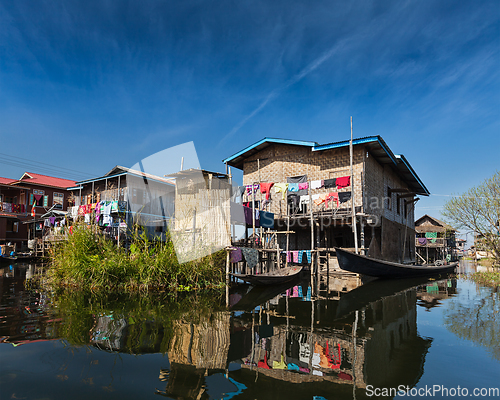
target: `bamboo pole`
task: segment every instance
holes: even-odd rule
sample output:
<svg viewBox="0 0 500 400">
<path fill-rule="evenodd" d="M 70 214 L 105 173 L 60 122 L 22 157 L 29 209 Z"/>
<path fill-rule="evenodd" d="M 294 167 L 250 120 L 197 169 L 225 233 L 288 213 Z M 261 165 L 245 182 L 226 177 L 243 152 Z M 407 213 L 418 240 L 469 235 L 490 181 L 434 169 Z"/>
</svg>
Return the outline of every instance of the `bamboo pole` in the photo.
<svg viewBox="0 0 500 400">
<path fill-rule="evenodd" d="M 229 283 L 230 257 L 230 249 L 227 249 L 226 262 L 226 307 L 229 307 Z"/>
<path fill-rule="evenodd" d="M 352 193 L 351 192 L 352 208 L 352 226 L 354 235 L 355 249 L 356 254 L 360 253 L 359 252 L 358 247 L 357 232 L 357 228 L 355 210 L 355 189 L 353 177 L 353 134 L 352 119 L 352 115 L 350 119 L 351 127 L 350 152 L 350 174 Z"/>
</svg>

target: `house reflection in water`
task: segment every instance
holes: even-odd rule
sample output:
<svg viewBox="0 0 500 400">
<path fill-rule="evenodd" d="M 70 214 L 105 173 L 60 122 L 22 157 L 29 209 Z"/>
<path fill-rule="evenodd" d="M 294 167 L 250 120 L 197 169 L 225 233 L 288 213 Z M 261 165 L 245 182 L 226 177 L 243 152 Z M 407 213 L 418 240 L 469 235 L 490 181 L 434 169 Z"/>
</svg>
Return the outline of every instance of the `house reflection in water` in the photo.
<svg viewBox="0 0 500 400">
<path fill-rule="evenodd" d="M 17 344 L 50 339 L 65 338 L 72 328 L 82 331 L 71 331 L 71 337 L 81 338 L 81 345 L 90 345 L 100 350 L 133 354 L 168 354 L 168 367 L 158 371 L 159 377 L 156 393 L 171 398 L 198 399 L 211 398 L 230 398 L 242 393 L 245 398 L 263 398 L 263 393 L 283 394 L 291 398 L 310 398 L 312 394 L 330 399 L 333 391 L 337 398 L 352 398 L 354 391 L 361 395 L 368 384 L 378 387 L 414 386 L 421 378 L 426 354 L 432 340 L 421 338 L 417 332 L 417 304 L 424 305 L 456 293 L 456 280 L 426 282 L 420 280 L 375 281 L 361 285 L 359 281 L 321 282 L 298 281 L 288 287 L 242 288 L 232 294 L 233 306 L 231 310 L 202 312 L 180 309 L 175 316 L 168 311 L 174 304 L 155 314 L 157 303 L 150 301 L 151 310 L 137 307 L 138 302 L 119 309 L 104 305 L 99 313 L 84 308 L 87 301 L 59 307 L 58 310 L 78 308 L 81 312 L 73 320 L 56 318 L 47 310 L 48 302 L 42 299 L 40 293 L 25 292 L 20 275 L 18 291 L 28 297 L 12 302 L 5 286 L 0 286 L 4 303 L 4 324 L 0 332 L 3 342 Z M 15 277 L 5 278 L 11 273 L 4 267 L 4 278 L 17 282 Z"/>
</svg>

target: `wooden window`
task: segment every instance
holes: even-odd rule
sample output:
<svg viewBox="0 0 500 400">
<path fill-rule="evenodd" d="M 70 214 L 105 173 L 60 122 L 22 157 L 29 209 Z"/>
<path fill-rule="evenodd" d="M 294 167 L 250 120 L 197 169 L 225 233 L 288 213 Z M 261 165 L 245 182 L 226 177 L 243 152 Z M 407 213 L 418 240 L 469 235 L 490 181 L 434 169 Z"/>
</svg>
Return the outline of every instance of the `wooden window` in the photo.
<svg viewBox="0 0 500 400">
<path fill-rule="evenodd" d="M 62 193 L 53 192 L 53 206 L 56 206 L 56 208 L 61 209 L 63 208 L 64 198 L 64 194 Z"/>
</svg>

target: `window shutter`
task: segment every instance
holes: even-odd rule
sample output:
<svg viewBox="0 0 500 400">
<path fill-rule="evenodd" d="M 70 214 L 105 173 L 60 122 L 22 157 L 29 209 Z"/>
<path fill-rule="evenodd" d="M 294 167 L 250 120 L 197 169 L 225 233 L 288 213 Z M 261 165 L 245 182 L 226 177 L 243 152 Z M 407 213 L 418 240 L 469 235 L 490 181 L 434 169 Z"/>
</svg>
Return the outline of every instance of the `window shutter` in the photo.
<svg viewBox="0 0 500 400">
<path fill-rule="evenodd" d="M 31 192 L 29 199 L 29 205 L 32 205 L 34 200 L 34 196 Z"/>
<path fill-rule="evenodd" d="M 48 195 L 45 195 L 43 198 L 43 207 L 48 207 Z"/>
</svg>

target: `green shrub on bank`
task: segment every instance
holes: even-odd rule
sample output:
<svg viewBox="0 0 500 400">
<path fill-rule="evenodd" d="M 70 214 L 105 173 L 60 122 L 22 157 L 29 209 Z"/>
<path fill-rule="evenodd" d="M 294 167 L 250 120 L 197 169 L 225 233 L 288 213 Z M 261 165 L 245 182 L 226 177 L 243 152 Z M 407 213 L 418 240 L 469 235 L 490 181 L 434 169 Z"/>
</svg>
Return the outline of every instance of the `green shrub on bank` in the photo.
<svg viewBox="0 0 500 400">
<path fill-rule="evenodd" d="M 67 240 L 52 248 L 50 256 L 50 267 L 47 272 L 46 281 L 53 286 L 67 286 L 93 290 L 123 290 L 127 291 L 172 290 L 191 290 L 220 287 L 225 281 L 225 251 L 220 251 L 197 260 L 182 264 L 178 263 L 173 244 L 168 238 L 165 242 L 157 240 L 153 241 L 149 240 L 145 234 L 136 233 L 133 238 L 129 249 L 118 248 L 113 241 L 100 234 L 97 228 L 92 226 L 81 225 L 73 227 L 73 234 L 69 235 Z"/>
</svg>

